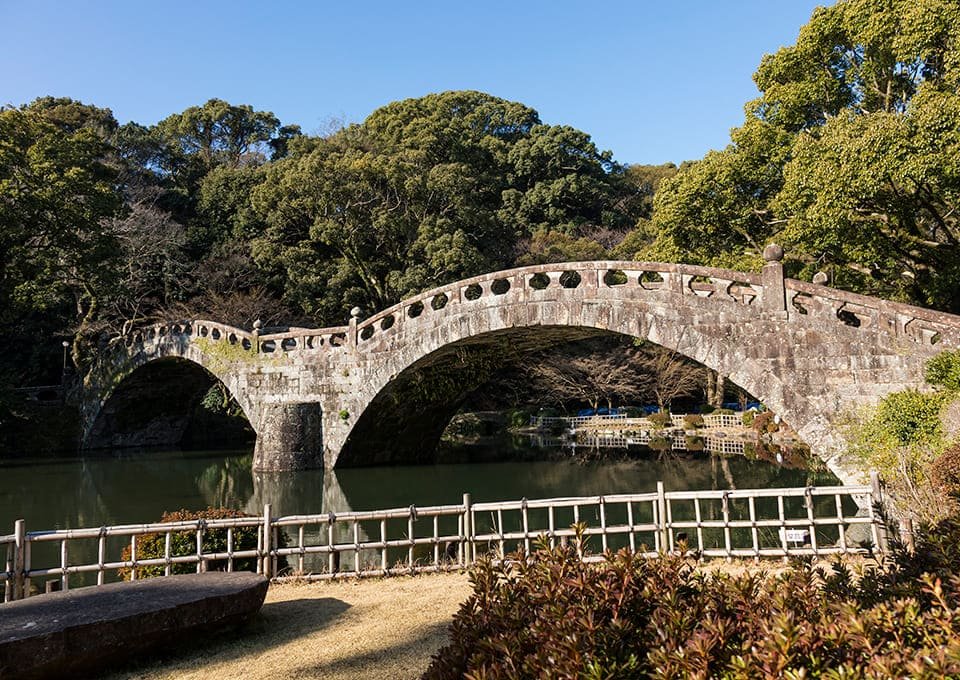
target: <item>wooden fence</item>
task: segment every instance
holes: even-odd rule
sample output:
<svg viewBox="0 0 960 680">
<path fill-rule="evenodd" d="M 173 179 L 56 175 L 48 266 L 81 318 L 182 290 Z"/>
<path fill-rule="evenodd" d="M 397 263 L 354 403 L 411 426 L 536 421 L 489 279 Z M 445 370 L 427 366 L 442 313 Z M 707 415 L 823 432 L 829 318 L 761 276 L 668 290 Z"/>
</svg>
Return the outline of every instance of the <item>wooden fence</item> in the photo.
<svg viewBox="0 0 960 680">
<path fill-rule="evenodd" d="M 16 521 L 13 534 L 0 536 L 0 555 L 5 555 L 5 570 L 0 573 L 5 601 L 20 599 L 36 591 L 102 584 L 106 581 L 169 574 L 182 570 L 251 569 L 277 580 L 377 576 L 461 569 L 488 552 L 496 559 L 518 548 L 533 549 L 540 540 L 552 545 L 572 538 L 580 524 L 590 560 L 602 560 L 602 551 L 626 548 L 651 556 L 680 549 L 681 543 L 702 558 L 817 556 L 887 550 L 884 530 L 873 509 L 882 500 L 879 481 L 874 473 L 872 485 L 712 491 L 666 491 L 661 481 L 651 493 L 474 503 L 467 493 L 460 504 L 372 511 L 274 517 L 268 504 L 260 517 L 238 518 L 27 532 L 24 520 Z M 239 544 L 242 533 L 249 545 Z M 153 553 L 144 554 L 148 542 Z"/>
</svg>

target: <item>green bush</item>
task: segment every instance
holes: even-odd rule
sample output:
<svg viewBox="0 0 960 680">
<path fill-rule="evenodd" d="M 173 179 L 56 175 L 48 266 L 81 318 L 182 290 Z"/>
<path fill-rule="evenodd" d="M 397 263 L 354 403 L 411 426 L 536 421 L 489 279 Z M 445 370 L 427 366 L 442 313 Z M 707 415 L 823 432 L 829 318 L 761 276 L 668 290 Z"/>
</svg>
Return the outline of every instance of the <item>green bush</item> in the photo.
<svg viewBox="0 0 960 680">
<path fill-rule="evenodd" d="M 161 523 L 251 517 L 251 515 L 229 508 L 209 508 L 201 511 L 190 511 L 183 509 L 173 512 L 164 512 L 160 519 Z M 136 542 L 138 560 L 164 558 L 166 533 L 139 535 Z M 196 555 L 196 531 L 180 531 L 171 533 L 171 557 Z M 258 528 L 254 526 L 233 529 L 233 550 L 238 551 L 256 549 L 258 542 Z M 227 529 L 207 529 L 203 536 L 202 547 L 204 552 L 227 552 Z M 137 566 L 137 578 L 164 575 L 165 569 L 163 565 Z M 256 558 L 234 559 L 233 571 L 256 571 Z M 196 563 L 171 564 L 171 574 L 195 573 Z M 207 570 L 212 571 L 223 571 L 228 568 L 227 560 L 207 561 Z M 131 569 L 123 568 L 117 571 L 124 580 L 131 580 Z M 129 546 L 123 550 L 122 559 L 129 560 L 131 553 Z"/>
<path fill-rule="evenodd" d="M 484 558 L 471 571 L 473 592 L 454 618 L 448 644 L 437 652 L 423 677 L 428 680 L 498 678 L 742 678 L 939 678 L 960 676 L 960 581 L 954 573 L 960 563 L 960 527 L 954 521 L 918 535 L 916 555 L 897 547 L 890 568 L 871 567 L 856 577 L 839 562 L 826 572 L 801 561 L 779 575 L 751 573 L 736 576 L 696 569 L 686 558 L 676 556 L 648 559 L 627 551 L 605 555 L 601 563 L 587 566 L 580 558 L 581 542 L 550 548 L 543 542 L 534 554 L 517 553 L 498 565 Z"/>
<path fill-rule="evenodd" d="M 948 350 L 941 353 L 927 361 L 925 365 L 925 379 L 929 384 L 941 387 L 954 392 L 960 391 L 960 350 Z"/>
<path fill-rule="evenodd" d="M 657 428 L 664 428 L 672 426 L 672 419 L 669 411 L 661 411 L 647 416 L 647 420 L 650 421 L 653 426 Z"/>
<path fill-rule="evenodd" d="M 931 393 L 922 393 L 915 390 L 905 390 L 889 394 L 880 401 L 873 419 L 871 426 L 877 430 L 877 434 L 899 445 L 907 445 L 940 440 L 942 432 L 940 412 L 949 395 L 943 392 Z"/>
<path fill-rule="evenodd" d="M 702 416 L 698 414 L 686 414 L 683 419 L 684 427 L 687 429 L 691 429 L 702 428 L 704 425 L 704 420 Z"/>
<path fill-rule="evenodd" d="M 671 438 L 659 436 L 661 437 L 651 437 L 647 445 L 652 450 L 661 452 L 671 450 L 673 442 Z"/>
<path fill-rule="evenodd" d="M 529 426 L 531 417 L 535 414 L 529 409 L 513 409 L 507 412 L 508 427 L 513 429 Z"/>
<path fill-rule="evenodd" d="M 754 421 L 757 412 L 751 411 L 745 411 L 742 416 L 742 423 L 744 427 L 751 427 Z"/>
<path fill-rule="evenodd" d="M 943 406 L 951 397 L 948 392 L 922 393 L 912 389 L 893 393 L 882 399 L 875 408 L 861 414 L 847 425 L 845 435 L 849 443 L 848 452 L 861 468 L 877 470 L 890 487 L 892 497 L 900 510 L 915 513 L 928 520 L 942 517 L 944 509 L 938 499 L 941 495 L 930 483 L 928 470 L 946 446 L 940 414 Z"/>
<path fill-rule="evenodd" d="M 719 408 L 715 410 L 714 409 L 713 414 L 718 415 L 733 415 L 736 413 L 733 409 L 723 408 Z"/>
</svg>

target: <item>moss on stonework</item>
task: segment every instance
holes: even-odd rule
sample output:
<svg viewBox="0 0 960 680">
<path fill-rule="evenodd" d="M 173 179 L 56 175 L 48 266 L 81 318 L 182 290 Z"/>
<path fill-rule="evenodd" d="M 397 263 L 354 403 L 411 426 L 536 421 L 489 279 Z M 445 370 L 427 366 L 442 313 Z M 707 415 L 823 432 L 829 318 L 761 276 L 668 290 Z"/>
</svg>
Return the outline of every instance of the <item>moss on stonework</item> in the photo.
<svg viewBox="0 0 960 680">
<path fill-rule="evenodd" d="M 215 341 L 208 338 L 195 338 L 190 341 L 201 351 L 206 359 L 206 368 L 212 372 L 217 373 L 224 372 L 233 365 L 238 364 L 276 365 L 280 363 L 279 358 L 256 352 L 254 348 L 246 349 L 240 343 L 232 344 L 225 340 Z"/>
</svg>

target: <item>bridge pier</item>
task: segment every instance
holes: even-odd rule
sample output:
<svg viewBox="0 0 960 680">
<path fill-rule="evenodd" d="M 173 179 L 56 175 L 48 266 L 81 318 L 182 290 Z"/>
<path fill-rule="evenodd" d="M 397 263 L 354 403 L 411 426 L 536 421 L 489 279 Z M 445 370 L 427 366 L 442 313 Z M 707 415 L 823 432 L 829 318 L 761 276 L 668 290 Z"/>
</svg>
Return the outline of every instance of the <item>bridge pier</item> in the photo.
<svg viewBox="0 0 960 680">
<path fill-rule="evenodd" d="M 323 445 L 322 408 L 318 402 L 301 403 L 268 403 L 262 405 L 252 467 L 254 472 L 288 471 L 323 467 Z"/>
</svg>

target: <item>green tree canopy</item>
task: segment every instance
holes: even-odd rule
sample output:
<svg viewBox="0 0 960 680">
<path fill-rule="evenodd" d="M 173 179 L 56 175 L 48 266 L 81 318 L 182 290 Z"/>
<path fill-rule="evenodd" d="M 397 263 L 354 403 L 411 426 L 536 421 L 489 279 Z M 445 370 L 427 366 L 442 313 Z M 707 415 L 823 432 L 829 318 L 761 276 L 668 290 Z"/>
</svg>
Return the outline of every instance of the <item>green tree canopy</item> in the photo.
<svg viewBox="0 0 960 680">
<path fill-rule="evenodd" d="M 836 285 L 956 311 L 960 309 L 960 224 L 956 212 L 960 178 L 960 94 L 960 5 L 942 0 L 842 0 L 832 7 L 817 9 L 794 45 L 764 57 L 754 77 L 762 96 L 747 104 L 745 125 L 733 131 L 730 146 L 682 169 L 676 177 L 664 183 L 656 199 L 655 221 L 661 231 L 652 253 L 659 257 L 730 266 L 756 265 L 763 245 L 775 239 L 787 247 L 793 270 L 807 276 L 820 269 L 829 270 Z"/>
<path fill-rule="evenodd" d="M 254 255 L 290 299 L 316 318 L 331 322 L 342 322 L 345 311 L 356 304 L 370 311 L 392 304 L 404 296 L 440 283 L 511 265 L 534 233 L 556 230 L 570 234 L 588 226 L 632 224 L 633 220 L 619 204 L 629 190 L 609 152 L 599 152 L 586 134 L 568 127 L 543 125 L 531 108 L 478 92 L 444 92 L 392 103 L 374 112 L 367 120 L 324 138 L 294 145 L 291 155 L 268 168 L 266 181 L 252 193 L 256 210 L 266 224 L 265 234 L 254 242 Z"/>
<path fill-rule="evenodd" d="M 5 324 L 22 314 L 66 304 L 74 308 L 81 325 L 92 316 L 100 299 L 117 281 L 118 241 L 102 224 L 103 219 L 117 215 L 123 202 L 114 184 L 115 170 L 105 163 L 109 148 L 92 126 L 80 124 L 68 126 L 49 121 L 43 107 L 28 106 L 21 109 L 11 108 L 0 110 L 0 313 Z"/>
</svg>

